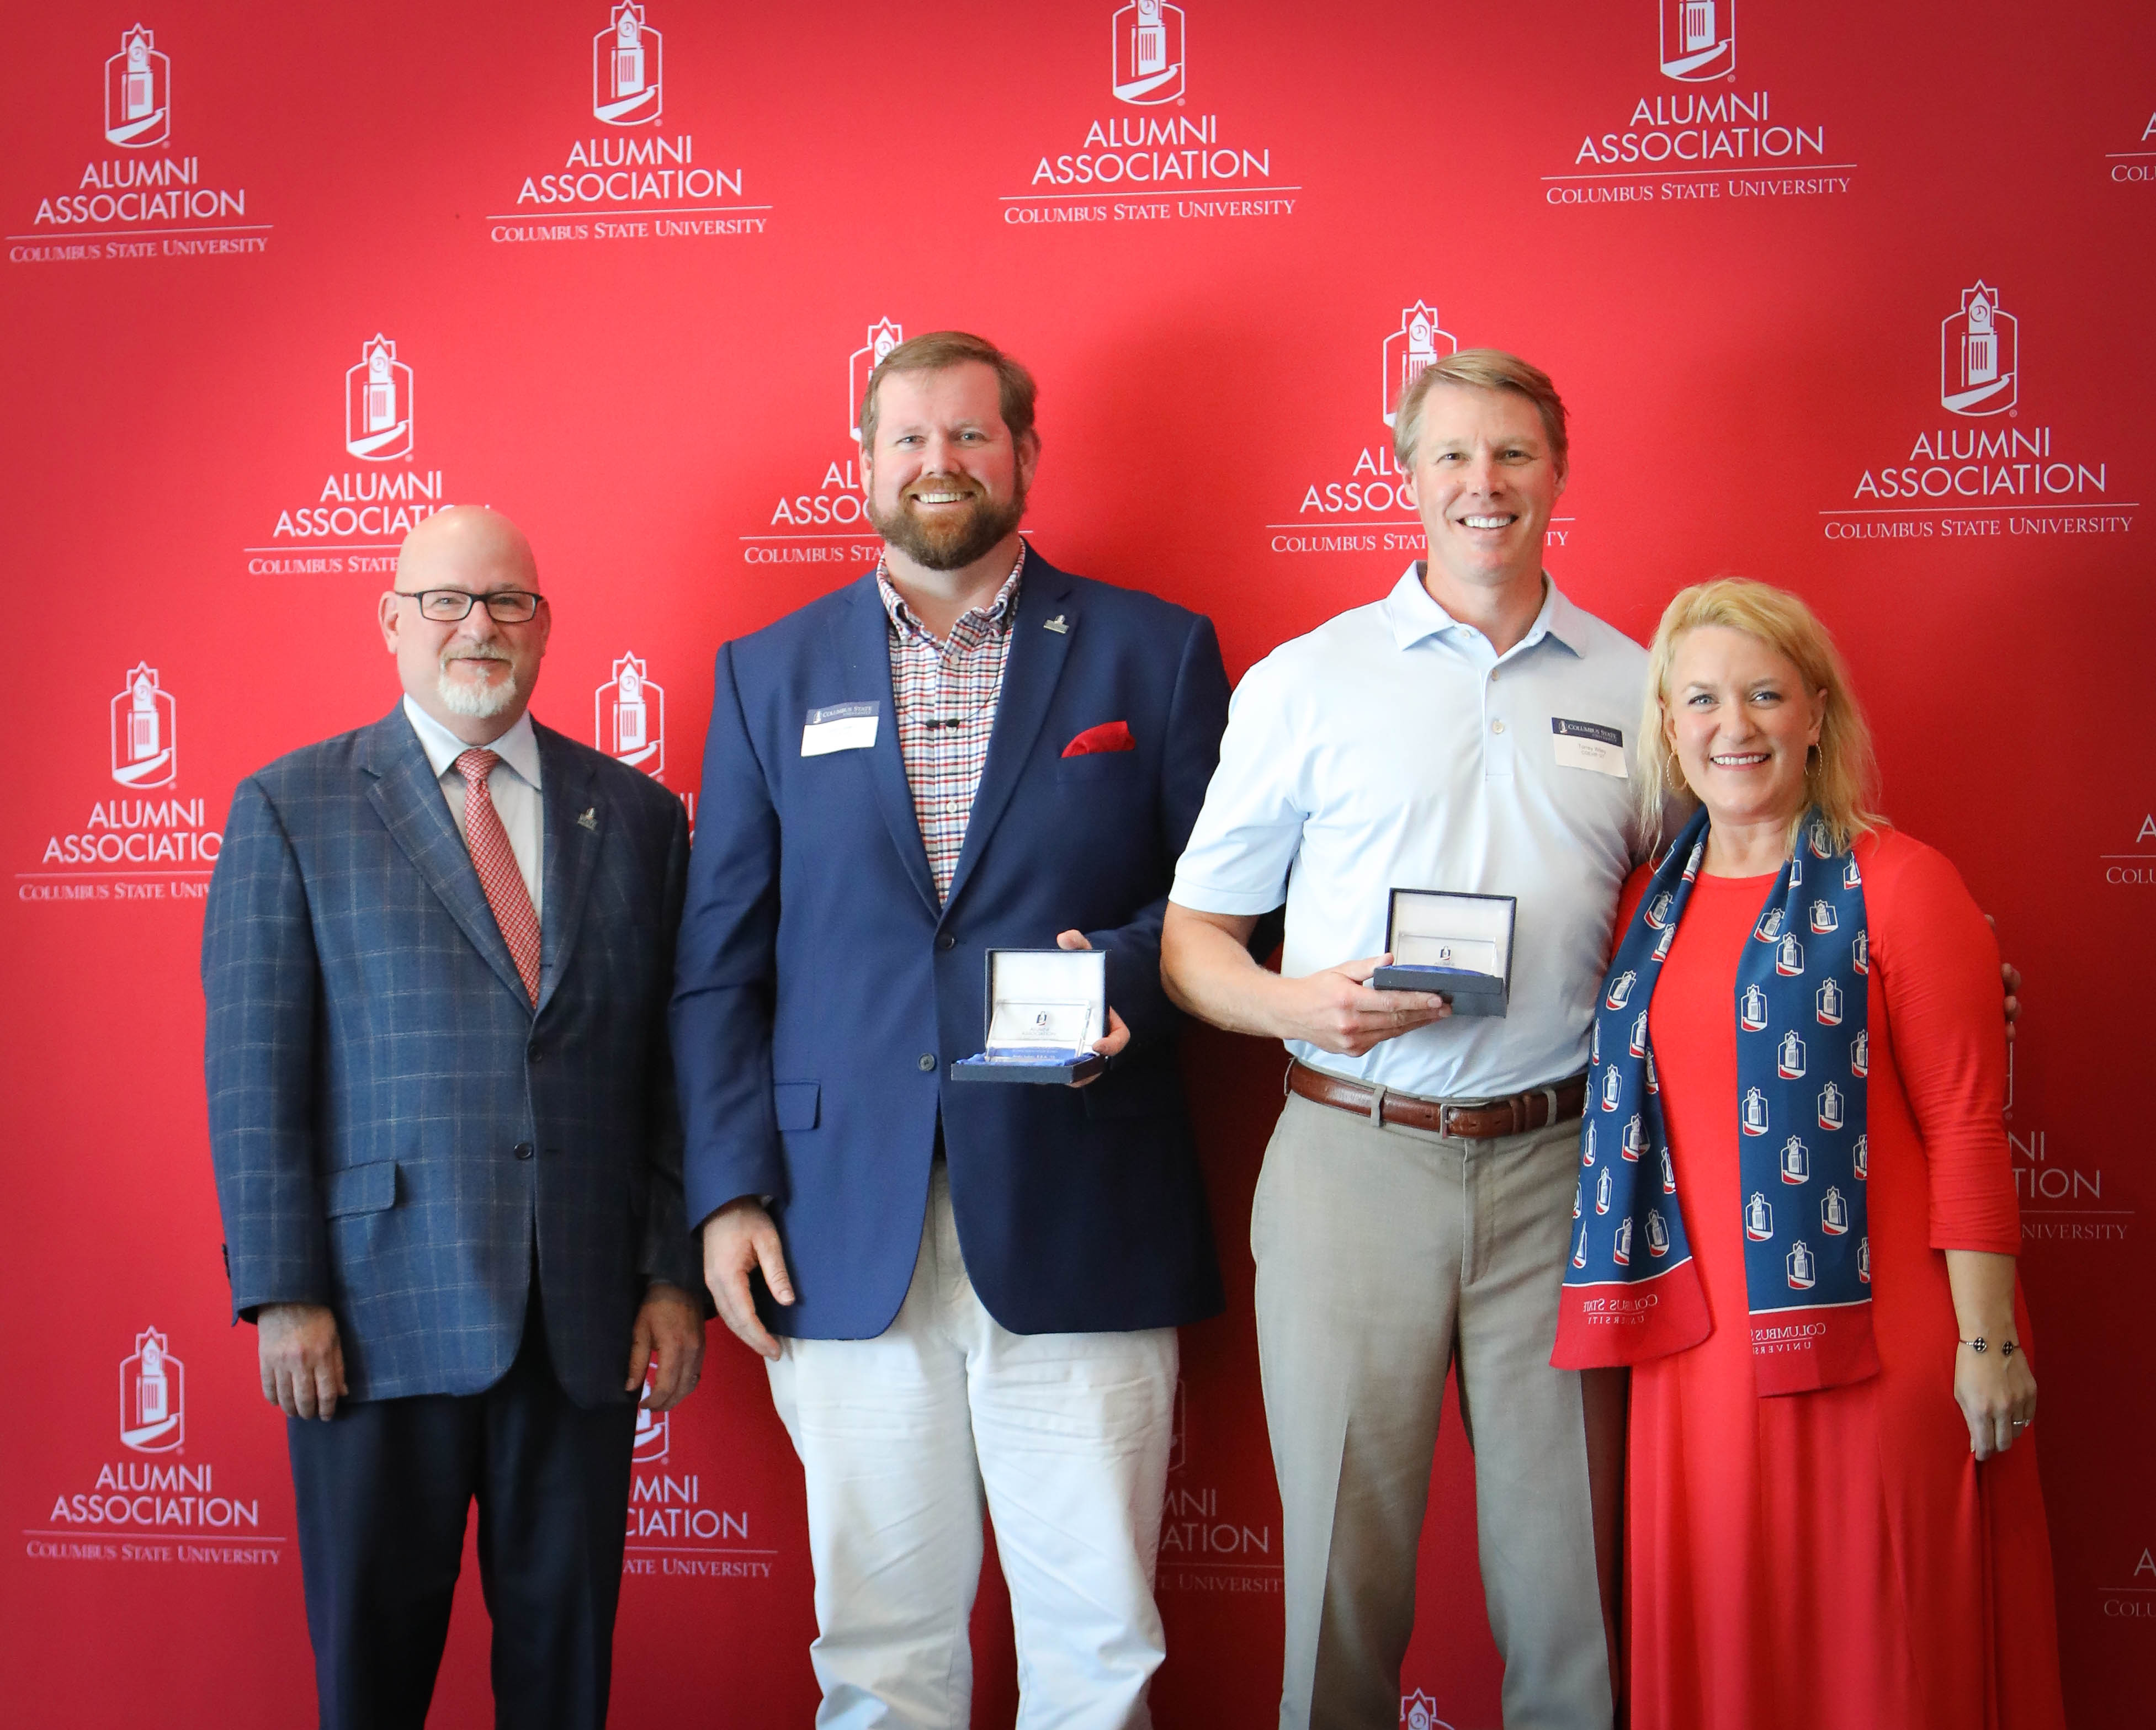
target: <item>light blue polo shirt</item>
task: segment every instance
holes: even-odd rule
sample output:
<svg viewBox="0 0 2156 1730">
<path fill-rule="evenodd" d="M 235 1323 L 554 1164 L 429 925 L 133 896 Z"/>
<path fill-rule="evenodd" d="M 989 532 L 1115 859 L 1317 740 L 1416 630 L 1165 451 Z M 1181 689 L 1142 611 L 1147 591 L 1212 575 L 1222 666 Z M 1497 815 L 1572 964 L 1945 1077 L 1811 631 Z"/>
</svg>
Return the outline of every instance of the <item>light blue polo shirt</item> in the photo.
<svg viewBox="0 0 2156 1730">
<path fill-rule="evenodd" d="M 1496 1098 L 1550 1084 L 1586 1070 L 1594 1002 L 1605 970 L 1618 894 L 1645 845 L 1633 799 L 1647 653 L 1638 643 L 1569 602 L 1546 576 L 1545 601 L 1525 639 L 1501 658 L 1479 631 L 1455 621 L 1426 592 L 1418 561 L 1382 601 L 1352 610 L 1276 649 L 1248 672 L 1235 694 L 1219 767 L 1177 873 L 1171 898 L 1191 909 L 1229 915 L 1261 914 L 1286 902 L 1283 973 L 1292 977 L 1383 952 L 1391 888 L 1461 891 L 1518 898 L 1507 1016 L 1450 1019 L 1382 1043 L 1358 1060 L 1289 1041 L 1297 1058 L 1332 1074 L 1431 1098 Z M 1584 754 L 1553 724 L 1562 720 L 1621 735 L 1625 777 L 1577 764 Z"/>
</svg>

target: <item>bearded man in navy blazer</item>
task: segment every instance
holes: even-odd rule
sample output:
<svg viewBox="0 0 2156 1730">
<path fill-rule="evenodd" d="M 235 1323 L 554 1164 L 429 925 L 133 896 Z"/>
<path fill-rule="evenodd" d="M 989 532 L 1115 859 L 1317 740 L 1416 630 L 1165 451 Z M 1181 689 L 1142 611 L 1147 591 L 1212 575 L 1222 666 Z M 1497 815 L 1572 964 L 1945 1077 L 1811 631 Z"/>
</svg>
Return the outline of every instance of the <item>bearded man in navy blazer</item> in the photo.
<svg viewBox="0 0 2156 1730">
<path fill-rule="evenodd" d="M 235 1316 L 256 1322 L 264 1395 L 286 1412 L 307 1613 L 324 1726 L 422 1730 L 447 1631 L 469 1505 L 477 1498 L 498 1725 L 598 1727 L 605 1718 L 639 1389 L 654 1410 L 675 1403 L 696 1382 L 705 1325 L 696 1250 L 685 1226 L 665 1016 L 689 845 L 681 804 L 642 775 L 531 721 L 526 709 L 552 622 L 524 535 L 490 510 L 448 509 L 408 535 L 378 617 L 406 694 L 384 719 L 286 755 L 239 785 L 208 901 L 203 953 L 211 1139 Z"/>
<path fill-rule="evenodd" d="M 1022 1725 L 1142 1726 L 1163 1640 L 1152 1592 L 1177 1372 L 1176 1325 L 1216 1313 L 1223 1300 L 1158 957 L 1166 891 L 1215 763 L 1229 691 L 1210 622 L 1152 596 L 1063 573 L 1017 533 L 1039 455 L 1031 377 L 980 337 L 944 331 L 901 344 L 874 371 L 862 408 L 863 491 L 886 550 L 876 571 L 721 651 L 672 1014 L 690 1219 L 701 1225 L 706 1281 L 732 1331 L 767 1358 L 774 1400 L 804 1466 L 819 1632 L 811 1658 L 824 1696 L 819 1725 L 966 1726 L 969 1712 L 968 1615 L 982 1561 L 984 1498 L 1018 1628 Z M 1110 1004 L 1105 1072 L 1081 1087 L 954 1085 L 949 1066 L 983 1048 L 985 949 L 1104 949 Z"/>
</svg>

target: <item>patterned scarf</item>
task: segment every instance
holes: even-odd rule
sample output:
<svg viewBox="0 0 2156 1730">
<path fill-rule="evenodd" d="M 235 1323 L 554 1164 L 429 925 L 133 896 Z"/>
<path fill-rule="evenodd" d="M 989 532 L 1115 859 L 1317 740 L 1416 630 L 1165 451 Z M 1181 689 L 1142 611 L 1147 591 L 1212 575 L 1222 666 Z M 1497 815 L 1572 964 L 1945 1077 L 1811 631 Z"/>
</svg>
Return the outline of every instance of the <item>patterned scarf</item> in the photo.
<svg viewBox="0 0 2156 1730">
<path fill-rule="evenodd" d="M 1737 969 L 1738 1134 L 1749 1319 L 1758 1392 L 1767 1396 L 1856 1382 L 1877 1371 L 1870 1306 L 1871 1264 L 1866 1201 L 1868 939 L 1861 878 L 1853 853 L 1837 851 L 1815 813 L 1766 899 Z M 1713 1326 L 1687 1237 L 1649 1033 L 1649 1004 L 1705 856 L 1708 818 L 1703 809 L 1695 815 L 1654 874 L 1608 974 L 1594 1024 L 1579 1183 L 1553 1363 L 1573 1369 L 1631 1364 L 1697 1345 Z"/>
</svg>

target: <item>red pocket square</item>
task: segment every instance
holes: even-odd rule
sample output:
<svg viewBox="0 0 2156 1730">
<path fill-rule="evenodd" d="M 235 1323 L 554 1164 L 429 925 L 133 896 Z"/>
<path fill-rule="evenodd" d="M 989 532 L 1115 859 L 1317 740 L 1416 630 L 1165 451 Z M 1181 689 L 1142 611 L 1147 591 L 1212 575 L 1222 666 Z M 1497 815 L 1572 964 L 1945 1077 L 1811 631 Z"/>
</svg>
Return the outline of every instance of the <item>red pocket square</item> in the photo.
<svg viewBox="0 0 2156 1730">
<path fill-rule="evenodd" d="M 1067 745 L 1061 755 L 1068 758 L 1095 754 L 1131 751 L 1137 748 L 1127 722 L 1119 720 L 1090 728 L 1081 732 Z"/>
</svg>

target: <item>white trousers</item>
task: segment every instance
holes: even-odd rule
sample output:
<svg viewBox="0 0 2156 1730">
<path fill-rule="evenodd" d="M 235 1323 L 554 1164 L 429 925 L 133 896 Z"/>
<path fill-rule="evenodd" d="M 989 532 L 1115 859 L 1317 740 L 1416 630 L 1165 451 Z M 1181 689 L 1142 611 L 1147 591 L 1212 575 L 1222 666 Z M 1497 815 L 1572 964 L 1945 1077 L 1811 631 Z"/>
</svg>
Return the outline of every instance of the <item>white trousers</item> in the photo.
<svg viewBox="0 0 2156 1730">
<path fill-rule="evenodd" d="M 1019 1336 L 997 1324 L 977 1298 L 962 1262 L 943 1162 L 937 1161 L 912 1282 L 896 1319 L 881 1336 L 866 1340 L 788 1339 L 769 1373 L 775 1405 L 804 1466 L 819 1634 L 810 1656 L 824 1697 L 815 1722 L 819 1729 L 967 1730 L 973 1678 L 968 1627 L 983 1556 L 983 1497 L 1012 1602 L 1019 1688 L 1019 1730 L 1146 1730 L 1149 1681 L 1164 1656 L 1164 1635 L 1152 1595 L 1178 1366 L 1176 1330 Z"/>
</svg>

